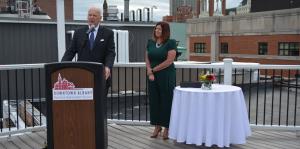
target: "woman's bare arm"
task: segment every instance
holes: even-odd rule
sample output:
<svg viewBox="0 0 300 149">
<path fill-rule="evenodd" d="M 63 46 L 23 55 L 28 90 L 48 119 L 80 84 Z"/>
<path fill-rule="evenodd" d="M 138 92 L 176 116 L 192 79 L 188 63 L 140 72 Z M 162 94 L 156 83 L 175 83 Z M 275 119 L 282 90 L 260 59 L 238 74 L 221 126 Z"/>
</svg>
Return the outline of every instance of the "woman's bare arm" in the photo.
<svg viewBox="0 0 300 149">
<path fill-rule="evenodd" d="M 148 75 L 152 74 L 152 70 L 148 56 L 147 51 L 145 53 L 145 60 L 146 64 L 147 74 Z"/>
<path fill-rule="evenodd" d="M 174 62 L 176 55 L 176 50 L 174 49 L 168 51 L 167 59 L 152 69 L 152 72 L 156 72 L 164 69 L 168 67 Z"/>
</svg>

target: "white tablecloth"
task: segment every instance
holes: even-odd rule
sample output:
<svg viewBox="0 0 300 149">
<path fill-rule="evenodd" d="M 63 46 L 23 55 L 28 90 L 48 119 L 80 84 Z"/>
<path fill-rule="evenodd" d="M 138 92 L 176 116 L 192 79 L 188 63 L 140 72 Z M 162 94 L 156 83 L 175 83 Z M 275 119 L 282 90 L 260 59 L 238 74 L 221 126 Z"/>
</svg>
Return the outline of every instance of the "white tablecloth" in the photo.
<svg viewBox="0 0 300 149">
<path fill-rule="evenodd" d="M 202 145 L 202 143 L 209 147 L 215 144 L 219 147 L 228 147 L 232 144 L 242 144 L 246 143 L 246 137 L 251 135 L 251 132 L 243 93 L 241 88 L 234 86 L 213 84 L 212 90 L 203 90 L 199 88 L 184 88 L 176 87 L 174 91 L 174 95 L 169 130 L 169 138 L 176 140 L 178 142 L 184 142 L 187 144 L 191 144 Z"/>
</svg>

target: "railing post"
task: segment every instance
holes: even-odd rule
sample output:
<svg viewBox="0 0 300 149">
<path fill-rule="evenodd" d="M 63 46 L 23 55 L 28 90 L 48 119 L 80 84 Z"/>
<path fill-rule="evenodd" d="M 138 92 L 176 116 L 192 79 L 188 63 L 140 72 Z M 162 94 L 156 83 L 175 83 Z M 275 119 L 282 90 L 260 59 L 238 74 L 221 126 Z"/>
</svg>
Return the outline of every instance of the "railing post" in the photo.
<svg viewBox="0 0 300 149">
<path fill-rule="evenodd" d="M 65 10 L 64 0 L 56 0 L 56 4 L 57 20 L 57 37 L 58 53 L 58 60 L 56 61 L 60 61 L 63 56 L 66 49 L 65 32 Z"/>
<path fill-rule="evenodd" d="M 229 58 L 225 58 L 224 60 L 223 58 L 224 66 L 224 84 L 229 85 L 233 84 L 232 83 L 232 65 L 233 59 Z"/>
</svg>

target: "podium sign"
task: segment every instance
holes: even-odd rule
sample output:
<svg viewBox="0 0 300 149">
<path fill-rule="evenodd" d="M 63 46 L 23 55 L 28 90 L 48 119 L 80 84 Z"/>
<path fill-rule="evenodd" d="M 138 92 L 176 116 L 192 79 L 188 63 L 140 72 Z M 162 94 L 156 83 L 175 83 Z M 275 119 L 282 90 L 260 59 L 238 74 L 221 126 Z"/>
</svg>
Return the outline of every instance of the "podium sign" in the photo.
<svg viewBox="0 0 300 149">
<path fill-rule="evenodd" d="M 47 140 L 48 148 L 53 149 L 98 149 L 107 148 L 107 133 L 106 104 L 104 87 L 105 83 L 103 75 L 103 64 L 86 62 L 66 62 L 62 63 L 54 63 L 45 65 L 46 73 L 46 89 L 47 111 Z"/>
</svg>

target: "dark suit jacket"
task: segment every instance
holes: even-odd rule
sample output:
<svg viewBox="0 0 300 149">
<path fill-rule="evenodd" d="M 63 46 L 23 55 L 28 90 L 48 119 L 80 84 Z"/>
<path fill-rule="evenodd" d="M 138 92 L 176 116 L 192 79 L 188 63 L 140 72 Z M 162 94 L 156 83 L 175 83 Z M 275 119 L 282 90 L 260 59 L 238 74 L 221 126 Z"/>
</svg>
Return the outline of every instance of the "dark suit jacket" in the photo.
<svg viewBox="0 0 300 149">
<path fill-rule="evenodd" d="M 104 27 L 100 25 L 98 29 L 97 35 L 94 42 L 94 46 L 92 50 L 90 50 L 88 39 L 88 34 L 85 32 L 88 30 L 88 26 L 79 29 L 75 31 L 72 42 L 70 47 L 65 53 L 62 59 L 62 61 L 71 61 L 77 52 L 78 54 L 78 61 L 84 61 L 97 62 L 101 63 L 105 66 L 112 68 L 113 66 L 115 56 L 115 52 L 114 35 L 113 31 Z"/>
</svg>

